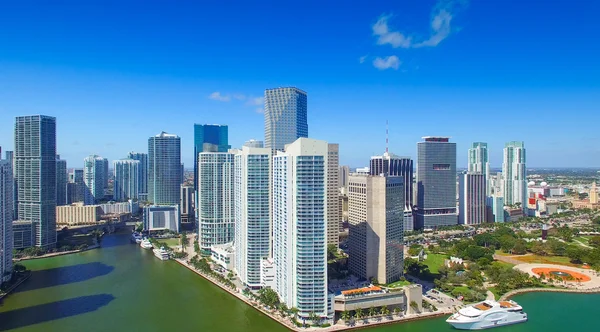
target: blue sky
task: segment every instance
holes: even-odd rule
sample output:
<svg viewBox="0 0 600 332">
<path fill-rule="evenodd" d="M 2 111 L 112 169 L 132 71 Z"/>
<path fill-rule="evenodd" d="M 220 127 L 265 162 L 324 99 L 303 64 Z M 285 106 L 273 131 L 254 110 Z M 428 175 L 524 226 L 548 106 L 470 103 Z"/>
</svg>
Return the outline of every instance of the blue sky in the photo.
<svg viewBox="0 0 600 332">
<path fill-rule="evenodd" d="M 294 85 L 308 92 L 309 137 L 340 143 L 341 162 L 355 167 L 367 165 L 370 156 L 385 151 L 385 122 L 389 121 L 390 152 L 416 157 L 416 144 L 422 135 L 449 135 L 458 145 L 458 167 L 465 166 L 467 148 L 472 141 L 489 142 L 492 167 L 500 166 L 504 141 L 525 140 L 529 166 L 600 167 L 599 121 L 600 117 L 600 45 L 598 41 L 600 3 L 596 1 L 541 0 L 401 1 L 262 1 L 253 3 L 238 1 L 85 1 L 61 1 L 51 4 L 45 1 L 5 1 L 0 3 L 0 146 L 12 150 L 14 116 L 40 113 L 58 117 L 58 150 L 71 167 L 82 167 L 84 157 L 94 152 L 112 160 L 124 157 L 128 151 L 147 151 L 147 138 L 164 130 L 182 137 L 182 157 L 187 169 L 193 165 L 193 123 L 229 124 L 230 144 L 237 147 L 250 138 L 263 139 L 262 95 L 265 88 Z"/>
</svg>

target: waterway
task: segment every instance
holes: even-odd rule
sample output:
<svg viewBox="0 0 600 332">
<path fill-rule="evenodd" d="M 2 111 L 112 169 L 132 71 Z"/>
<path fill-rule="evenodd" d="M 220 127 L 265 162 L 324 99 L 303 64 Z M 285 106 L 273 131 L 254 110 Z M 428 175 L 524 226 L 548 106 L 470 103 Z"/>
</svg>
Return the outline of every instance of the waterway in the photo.
<svg viewBox="0 0 600 332">
<path fill-rule="evenodd" d="M 29 331 L 166 331 L 170 330 L 189 331 L 246 331 L 250 332 L 287 331 L 282 326 L 208 282 L 194 273 L 172 261 L 163 262 L 155 258 L 151 252 L 129 243 L 129 234 L 104 236 L 102 243 L 102 248 L 81 253 L 23 262 L 33 273 L 32 277 L 4 300 L 0 307 L 0 330 Z M 495 329 L 493 331 L 539 331 L 584 330 L 598 325 L 595 314 L 600 295 L 549 293 L 531 293 L 514 297 L 527 311 L 531 320 L 527 323 Z M 445 318 L 439 318 L 367 329 L 374 332 L 410 331 L 414 332 L 437 331 L 454 331 L 444 322 Z"/>
</svg>

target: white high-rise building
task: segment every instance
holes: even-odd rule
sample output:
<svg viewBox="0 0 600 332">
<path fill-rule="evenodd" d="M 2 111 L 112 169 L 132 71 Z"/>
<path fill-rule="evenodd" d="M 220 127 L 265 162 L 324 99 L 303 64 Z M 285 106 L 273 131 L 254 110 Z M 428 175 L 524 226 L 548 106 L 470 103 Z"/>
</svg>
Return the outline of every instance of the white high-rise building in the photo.
<svg viewBox="0 0 600 332">
<path fill-rule="evenodd" d="M 8 160 L 0 160 L 0 279 L 1 277 L 0 283 L 10 280 L 10 275 L 13 265 L 12 261 L 13 251 L 13 232 L 12 228 L 13 216 L 13 176 L 12 163 Z"/>
<path fill-rule="evenodd" d="M 307 93 L 295 87 L 285 87 L 265 90 L 265 107 L 264 111 L 265 121 L 265 147 L 274 150 L 283 150 L 286 144 L 290 144 L 300 137 L 308 137 L 307 108 Z"/>
<path fill-rule="evenodd" d="M 311 312 L 321 317 L 331 317 L 327 287 L 327 199 L 328 143 L 323 141 L 306 138 L 301 138 L 286 146 L 285 152 L 279 152 L 273 158 L 273 258 L 276 268 L 275 289 L 281 301 L 288 307 L 296 307 L 300 318 L 308 318 Z"/>
<path fill-rule="evenodd" d="M 200 249 L 204 255 L 210 255 L 211 246 L 228 243 L 234 241 L 234 188 L 233 165 L 234 161 L 233 154 L 224 152 L 203 152 L 199 153 L 198 164 L 198 175 L 197 184 L 198 192 L 196 206 L 198 213 L 199 241 Z"/>
<path fill-rule="evenodd" d="M 487 146 L 487 143 L 479 142 L 474 142 L 468 152 L 468 173 L 479 173 L 485 175 L 486 191 L 486 195 L 489 196 L 491 192 L 491 189 L 489 185 L 490 179 L 490 171 L 489 154 Z"/>
<path fill-rule="evenodd" d="M 84 159 L 84 167 L 83 171 L 85 187 L 84 202 L 87 205 L 95 204 L 99 201 L 104 198 L 104 183 L 106 175 L 104 173 L 105 169 L 104 158 L 96 155 L 90 155 Z"/>
<path fill-rule="evenodd" d="M 474 225 L 484 223 L 486 219 L 486 180 L 485 176 L 479 172 L 468 172 L 459 175 L 459 224 Z"/>
<path fill-rule="evenodd" d="M 339 144 L 330 143 L 328 146 L 328 153 L 327 188 L 327 223 L 328 221 L 327 230 L 327 243 L 339 246 L 339 232 L 342 223 L 341 218 L 339 196 Z"/>
<path fill-rule="evenodd" d="M 271 149 L 249 147 L 245 146 L 240 150 L 230 150 L 234 155 L 235 229 L 234 234 L 235 242 L 235 268 L 242 284 L 251 288 L 261 288 L 261 260 L 270 256 L 271 233 L 270 214 L 270 175 Z"/>
<path fill-rule="evenodd" d="M 527 182 L 526 159 L 526 151 L 524 146 L 524 142 L 515 141 L 506 143 L 504 150 L 503 167 L 503 186 L 502 190 L 504 197 L 504 205 L 514 205 L 519 203 L 524 211 L 527 207 Z"/>
<path fill-rule="evenodd" d="M 140 161 L 132 159 L 121 159 L 113 162 L 114 180 L 114 200 L 120 202 L 132 199 L 138 199 L 139 195 L 139 188 L 141 172 Z"/>
</svg>

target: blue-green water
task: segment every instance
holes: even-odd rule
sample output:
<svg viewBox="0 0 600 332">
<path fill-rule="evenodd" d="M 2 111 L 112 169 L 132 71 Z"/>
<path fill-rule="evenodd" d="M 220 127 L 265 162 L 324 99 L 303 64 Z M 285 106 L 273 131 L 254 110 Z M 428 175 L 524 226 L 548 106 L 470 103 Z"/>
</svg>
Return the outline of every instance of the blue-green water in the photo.
<svg viewBox="0 0 600 332">
<path fill-rule="evenodd" d="M 0 307 L 0 330 L 31 331 L 176 331 L 286 331 L 285 328 L 211 284 L 187 269 L 172 261 L 162 262 L 155 258 L 152 253 L 129 243 L 128 234 L 106 236 L 103 240 L 103 248 L 82 253 L 29 261 L 24 264 L 34 271 L 32 277 L 15 292 L 6 298 Z M 494 331 L 574 331 L 587 330 L 594 331 L 600 328 L 595 316 L 600 302 L 600 295 L 591 295 L 556 293 L 531 293 L 515 297 L 529 315 L 530 322 L 522 324 L 494 329 Z M 442 318 L 372 328 L 367 330 L 381 332 L 404 331 L 426 332 L 433 331 L 454 331 Z"/>
</svg>

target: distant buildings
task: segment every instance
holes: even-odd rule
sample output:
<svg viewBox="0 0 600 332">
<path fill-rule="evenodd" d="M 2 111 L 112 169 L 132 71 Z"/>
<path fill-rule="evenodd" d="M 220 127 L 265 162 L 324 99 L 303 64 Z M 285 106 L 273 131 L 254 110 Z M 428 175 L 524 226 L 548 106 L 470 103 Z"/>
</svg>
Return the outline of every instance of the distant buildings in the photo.
<svg viewBox="0 0 600 332">
<path fill-rule="evenodd" d="M 331 244 L 339 247 L 339 237 L 340 229 L 342 226 L 342 219 L 340 211 L 339 188 L 339 144 L 328 143 L 327 178 L 327 245 Z"/>
<path fill-rule="evenodd" d="M 209 255 L 211 246 L 230 242 L 234 241 L 234 185 L 233 154 L 224 152 L 203 152 L 199 153 L 197 187 L 198 189 L 196 207 L 198 215 L 199 239 L 200 249 L 204 255 Z"/>
<path fill-rule="evenodd" d="M 34 245 L 43 248 L 53 248 L 56 244 L 56 217 L 55 213 L 56 203 L 56 118 L 48 116 L 35 115 L 33 116 L 21 116 L 16 118 L 15 127 L 15 143 L 14 160 L 15 168 L 14 173 L 17 180 L 18 192 L 18 220 L 25 221 L 31 221 L 34 235 Z"/>
<path fill-rule="evenodd" d="M 148 206 L 144 207 L 143 220 L 144 229 L 149 231 L 164 230 L 169 230 L 178 233 L 180 228 L 180 214 L 178 205 L 171 206 Z"/>
<path fill-rule="evenodd" d="M 350 174 L 350 170 L 349 166 L 340 166 L 339 169 L 339 186 L 342 191 L 342 193 L 346 194 L 347 193 L 348 185 L 348 181 Z"/>
<path fill-rule="evenodd" d="M 104 176 L 103 183 L 103 188 L 105 192 L 108 190 L 109 179 L 110 175 L 109 170 L 109 163 L 107 158 L 102 158 L 103 172 Z"/>
<path fill-rule="evenodd" d="M 250 140 L 245 142 L 243 146 L 253 148 L 264 148 L 264 143 L 263 141 L 259 141 L 252 139 Z"/>
<path fill-rule="evenodd" d="M 228 142 L 228 125 L 208 125 L 194 124 L 194 169 L 195 189 L 197 192 L 198 166 L 198 154 L 202 152 L 227 152 L 231 147 Z"/>
<path fill-rule="evenodd" d="M 86 205 L 92 205 L 104 199 L 104 188 L 105 179 L 108 175 L 103 172 L 105 171 L 104 158 L 97 155 L 90 155 L 84 159 L 84 166 L 83 173 L 85 188 L 84 201 Z"/>
<path fill-rule="evenodd" d="M 85 192 L 86 186 L 84 180 L 83 169 L 74 169 L 68 174 L 69 181 L 67 185 L 67 204 L 71 204 L 77 202 L 83 202 L 85 198 Z"/>
<path fill-rule="evenodd" d="M 235 237 L 235 267 L 241 282 L 248 287 L 258 289 L 261 285 L 261 259 L 269 257 L 271 250 L 271 235 L 270 212 L 271 203 L 270 182 L 271 150 L 266 148 L 254 148 L 245 146 L 240 150 L 231 150 L 235 152 L 234 165 Z"/>
<path fill-rule="evenodd" d="M 140 207 L 138 202 L 130 200 L 126 202 L 112 202 L 101 204 L 99 204 L 103 214 L 125 214 L 129 213 L 133 215 L 138 215 Z"/>
<path fill-rule="evenodd" d="M 13 253 L 13 230 L 12 226 L 13 222 L 13 184 L 14 184 L 12 163 L 7 159 L 2 160 L 0 155 L 0 279 L 1 277 L 0 284 L 5 281 L 9 281 L 13 267 L 12 259 Z"/>
<path fill-rule="evenodd" d="M 418 163 L 417 164 L 417 195 L 416 228 L 425 229 L 431 229 L 440 226 L 457 224 L 458 220 L 456 205 L 456 144 L 449 142 L 449 137 L 423 137 L 424 141 L 417 144 Z"/>
<path fill-rule="evenodd" d="M 327 282 L 327 258 L 326 254 L 327 226 L 327 174 L 328 146 L 327 142 L 306 138 L 300 138 L 287 146 L 284 152 L 278 152 L 273 159 L 273 258 L 276 268 L 275 289 L 282 303 L 289 307 L 299 308 L 298 317 L 307 319 L 311 313 L 321 317 L 328 317 L 332 314 L 329 309 L 329 300 Z M 267 96 L 275 99 L 276 95 L 272 95 L 267 91 Z M 268 140 L 271 144 L 274 140 Z"/>
<path fill-rule="evenodd" d="M 350 227 L 348 244 L 349 248 L 349 270 L 358 277 L 369 280 L 374 279 L 379 283 L 385 284 L 398 281 L 403 273 L 403 218 L 405 189 L 402 176 L 362 175 L 356 174 L 349 177 L 348 210 Z"/>
<path fill-rule="evenodd" d="M 103 211 L 99 205 L 82 205 L 80 202 L 79 204 L 63 206 L 57 206 L 56 213 L 57 225 L 62 227 L 67 226 L 95 225 L 100 222 Z"/>
<path fill-rule="evenodd" d="M 513 141 L 506 143 L 504 150 L 503 167 L 503 192 L 505 204 L 510 206 L 519 204 L 522 210 L 527 208 L 527 182 L 526 159 L 526 153 L 524 145 L 524 142 Z"/>
<path fill-rule="evenodd" d="M 113 162 L 114 182 L 113 181 L 114 200 L 119 202 L 126 201 L 131 199 L 136 200 L 139 198 L 140 170 L 140 161 L 132 159 L 121 159 Z"/>
<path fill-rule="evenodd" d="M 11 166 L 12 166 L 13 174 L 13 200 L 12 198 L 13 203 L 12 210 L 13 216 L 13 220 L 17 219 L 18 209 L 18 200 L 17 202 L 18 195 L 17 184 L 15 176 L 14 152 L 14 151 L 5 151 L 6 159 Z"/>
<path fill-rule="evenodd" d="M 188 186 L 182 185 L 181 188 L 181 204 L 180 202 L 181 222 L 184 223 L 189 223 L 194 222 L 194 186 Z"/>
<path fill-rule="evenodd" d="M 486 176 L 480 172 L 466 172 L 459 175 L 459 224 L 472 225 L 477 225 L 486 222 Z"/>
<path fill-rule="evenodd" d="M 180 138 L 176 135 L 163 132 L 148 139 L 148 170 L 149 174 L 148 187 L 148 200 L 155 205 L 178 205 L 180 202 L 180 188 L 182 176 L 181 173 L 181 143 Z"/>
<path fill-rule="evenodd" d="M 491 188 L 489 187 L 490 175 L 490 171 L 489 154 L 487 146 L 487 143 L 479 142 L 474 142 L 468 152 L 468 172 L 473 173 L 479 173 L 485 176 L 486 194 L 488 197 L 491 193 Z"/>
<path fill-rule="evenodd" d="M 22 249 L 31 247 L 36 245 L 35 228 L 33 221 L 21 221 L 17 220 L 12 223 L 13 237 L 13 249 Z"/>
<path fill-rule="evenodd" d="M 265 147 L 274 150 L 283 150 L 286 144 L 289 144 L 301 137 L 308 137 L 307 106 L 307 93 L 295 87 L 284 87 L 265 90 L 265 108 L 264 112 L 265 120 Z"/>
<path fill-rule="evenodd" d="M 147 199 L 148 189 L 148 153 L 143 153 L 129 152 L 128 157 L 130 159 L 137 160 L 140 162 L 139 169 L 139 175 L 138 194 L 140 197 L 140 199 Z"/>
<path fill-rule="evenodd" d="M 59 156 L 57 156 L 56 165 L 56 176 L 57 206 L 66 205 L 68 201 L 67 192 L 68 181 L 67 164 L 66 160 L 61 160 Z"/>
</svg>

